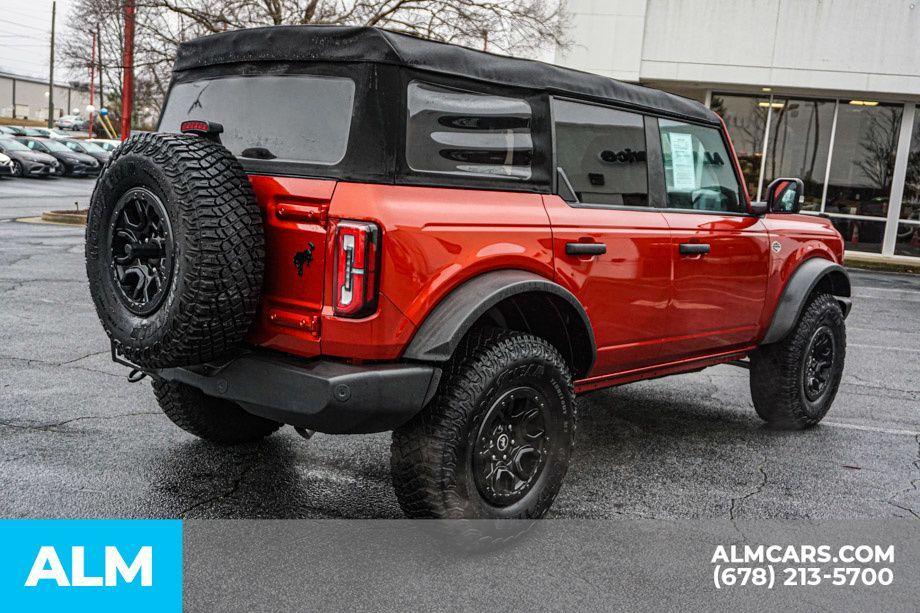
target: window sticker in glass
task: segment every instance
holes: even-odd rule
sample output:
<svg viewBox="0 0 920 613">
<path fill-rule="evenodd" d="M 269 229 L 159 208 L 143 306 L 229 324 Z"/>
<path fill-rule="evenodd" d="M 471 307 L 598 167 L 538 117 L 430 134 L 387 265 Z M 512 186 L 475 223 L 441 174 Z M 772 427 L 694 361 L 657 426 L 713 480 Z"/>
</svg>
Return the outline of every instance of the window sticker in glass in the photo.
<svg viewBox="0 0 920 613">
<path fill-rule="evenodd" d="M 659 123 L 668 207 L 672 208 L 708 211 L 744 212 L 744 203 L 740 186 L 732 164 L 732 159 L 725 146 L 721 133 L 718 129 L 660 118 Z"/>
<path fill-rule="evenodd" d="M 415 171 L 520 180 L 530 179 L 532 171 L 533 145 L 531 135 L 531 107 L 525 100 L 451 89 L 413 80 L 408 87 L 408 114 L 406 144 L 406 159 L 409 167 Z"/>
</svg>

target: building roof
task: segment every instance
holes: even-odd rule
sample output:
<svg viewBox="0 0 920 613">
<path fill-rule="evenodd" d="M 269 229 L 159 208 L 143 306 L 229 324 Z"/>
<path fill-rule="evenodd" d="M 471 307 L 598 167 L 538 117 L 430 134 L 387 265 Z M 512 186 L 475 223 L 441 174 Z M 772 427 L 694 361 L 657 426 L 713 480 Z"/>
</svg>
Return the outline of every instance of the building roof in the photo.
<svg viewBox="0 0 920 613">
<path fill-rule="evenodd" d="M 497 55 L 455 45 L 426 40 L 378 28 L 312 25 L 308 26 L 277 26 L 231 31 L 196 39 L 180 45 L 174 67 L 175 72 L 216 65 L 264 61 L 309 62 L 378 63 L 403 66 L 419 70 L 512 87 L 546 91 L 554 94 L 614 103 L 632 108 L 718 124 L 718 116 L 699 102 L 653 89 L 542 62 Z"/>
</svg>

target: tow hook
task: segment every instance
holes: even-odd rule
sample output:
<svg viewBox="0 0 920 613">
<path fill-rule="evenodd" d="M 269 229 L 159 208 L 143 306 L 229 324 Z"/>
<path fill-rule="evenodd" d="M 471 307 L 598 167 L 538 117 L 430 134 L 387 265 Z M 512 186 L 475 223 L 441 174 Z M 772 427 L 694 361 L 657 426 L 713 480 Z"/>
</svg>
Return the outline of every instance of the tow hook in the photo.
<svg viewBox="0 0 920 613">
<path fill-rule="evenodd" d="M 111 356 L 113 362 L 127 367 L 131 369 L 127 377 L 129 383 L 135 383 L 139 382 L 148 376 L 148 373 L 144 371 L 138 366 L 122 358 L 118 354 L 114 340 L 110 340 Z"/>
</svg>

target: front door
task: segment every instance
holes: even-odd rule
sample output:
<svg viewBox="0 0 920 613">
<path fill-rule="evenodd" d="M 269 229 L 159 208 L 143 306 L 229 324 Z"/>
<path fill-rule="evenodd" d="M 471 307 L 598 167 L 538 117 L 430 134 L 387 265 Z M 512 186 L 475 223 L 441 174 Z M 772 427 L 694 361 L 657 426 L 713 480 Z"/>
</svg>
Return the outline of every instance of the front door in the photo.
<svg viewBox="0 0 920 613">
<path fill-rule="evenodd" d="M 764 302 L 770 261 L 769 237 L 761 218 L 748 214 L 748 205 L 720 130 L 716 128 L 658 119 L 666 196 L 665 218 L 671 233 L 670 257 L 673 262 L 673 289 L 667 312 L 666 341 L 663 345 L 662 361 L 672 361 L 725 351 L 751 344 L 756 338 Z"/>
<path fill-rule="evenodd" d="M 670 233 L 663 214 L 652 208 L 649 191 L 645 120 L 642 116 L 612 108 L 554 99 L 552 105 L 555 128 L 556 164 L 558 168 L 558 195 L 544 196 L 544 204 L 552 225 L 555 265 L 558 282 L 572 290 L 586 310 L 594 328 L 598 356 L 591 376 L 601 376 L 651 365 L 659 359 L 671 286 Z"/>
</svg>

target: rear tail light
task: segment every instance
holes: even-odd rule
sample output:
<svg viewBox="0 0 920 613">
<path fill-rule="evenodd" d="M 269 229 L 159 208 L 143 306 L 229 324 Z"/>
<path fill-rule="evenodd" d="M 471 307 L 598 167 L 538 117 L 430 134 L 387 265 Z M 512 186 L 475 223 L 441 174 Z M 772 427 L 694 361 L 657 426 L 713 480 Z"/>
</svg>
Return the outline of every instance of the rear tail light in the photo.
<svg viewBox="0 0 920 613">
<path fill-rule="evenodd" d="M 376 224 L 366 222 L 342 221 L 337 224 L 335 243 L 335 271 L 333 284 L 334 292 L 334 311 L 337 316 L 355 318 L 367 316 L 377 309 L 379 251 L 380 231 Z"/>
</svg>

